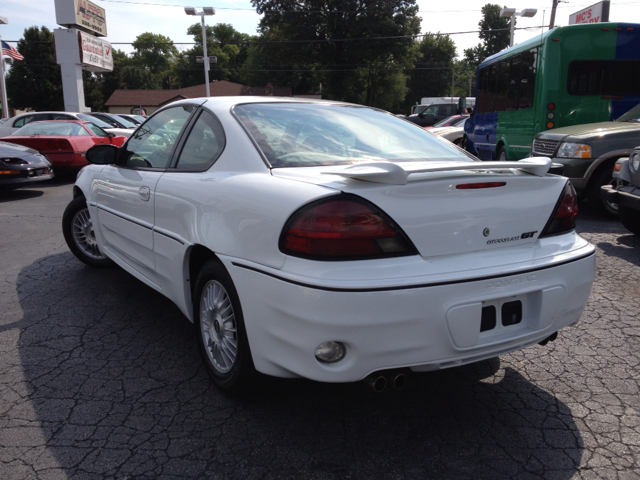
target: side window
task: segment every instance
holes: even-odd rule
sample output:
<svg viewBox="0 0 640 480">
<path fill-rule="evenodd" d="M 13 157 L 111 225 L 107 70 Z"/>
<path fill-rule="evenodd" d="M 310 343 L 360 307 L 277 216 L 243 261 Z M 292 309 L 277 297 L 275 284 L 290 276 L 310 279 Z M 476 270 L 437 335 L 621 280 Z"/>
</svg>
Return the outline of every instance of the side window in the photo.
<svg viewBox="0 0 640 480">
<path fill-rule="evenodd" d="M 441 105 L 440 107 L 440 111 L 439 115 L 442 116 L 450 116 L 456 114 L 457 106 L 457 105 L 452 104 L 450 105 Z"/>
<path fill-rule="evenodd" d="M 19 128 L 33 121 L 34 121 L 34 115 L 26 115 L 14 121 L 13 126 L 13 128 Z"/>
<path fill-rule="evenodd" d="M 438 111 L 438 107 L 437 105 L 433 105 L 429 107 L 423 112 L 423 115 L 427 116 L 428 115 L 433 115 L 433 116 L 437 115 Z"/>
<path fill-rule="evenodd" d="M 217 159 L 223 151 L 225 144 L 225 139 L 224 132 L 220 123 L 213 115 L 206 111 L 203 111 L 190 132 L 185 143 L 177 163 L 177 170 L 196 171 L 203 171 L 208 169 Z"/>
<path fill-rule="evenodd" d="M 101 128 L 90 122 L 86 122 L 84 125 L 96 135 L 100 137 L 109 137 L 108 133 L 101 129 Z"/>
<path fill-rule="evenodd" d="M 536 74 L 537 68 L 537 49 L 533 49 L 522 54 L 522 68 L 521 85 L 519 107 L 521 109 L 532 108 L 534 99 Z"/>
<path fill-rule="evenodd" d="M 168 166 L 175 143 L 179 134 L 195 107 L 190 105 L 184 105 L 164 110 L 153 116 L 131 136 L 125 146 L 123 166 L 134 168 L 140 167 L 147 168 L 159 168 L 163 169 Z"/>
<path fill-rule="evenodd" d="M 518 110 L 518 105 L 520 92 L 521 78 L 521 56 L 518 55 L 511 58 L 510 62 L 509 79 L 507 90 L 507 99 L 506 110 Z"/>
</svg>

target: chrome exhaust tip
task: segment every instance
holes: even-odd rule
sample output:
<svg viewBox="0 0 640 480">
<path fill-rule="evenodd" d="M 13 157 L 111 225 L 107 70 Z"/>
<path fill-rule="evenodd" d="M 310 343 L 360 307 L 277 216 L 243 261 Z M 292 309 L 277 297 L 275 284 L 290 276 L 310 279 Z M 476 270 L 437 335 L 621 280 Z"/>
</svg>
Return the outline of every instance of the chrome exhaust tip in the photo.
<svg viewBox="0 0 640 480">
<path fill-rule="evenodd" d="M 377 374 L 372 374 L 365 379 L 365 383 L 376 393 L 380 393 L 386 389 L 388 384 L 387 378 L 383 375 Z"/>
<path fill-rule="evenodd" d="M 394 375 L 392 379 L 392 384 L 395 390 L 403 389 L 407 382 L 407 376 L 403 373 L 399 373 L 395 375 Z"/>
</svg>

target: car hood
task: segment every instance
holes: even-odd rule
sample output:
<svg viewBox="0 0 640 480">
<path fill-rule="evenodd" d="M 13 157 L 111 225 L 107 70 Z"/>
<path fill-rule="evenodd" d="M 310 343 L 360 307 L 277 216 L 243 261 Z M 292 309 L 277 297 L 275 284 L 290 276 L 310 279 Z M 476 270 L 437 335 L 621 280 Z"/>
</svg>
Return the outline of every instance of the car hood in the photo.
<svg viewBox="0 0 640 480">
<path fill-rule="evenodd" d="M 620 133 L 632 132 L 636 132 L 640 131 L 640 123 L 624 122 L 617 122 L 609 121 L 590 124 L 586 124 L 563 127 L 546 131 L 538 135 L 537 137 L 557 140 L 562 139 L 568 136 L 572 136 L 578 138 L 582 138 Z"/>
<path fill-rule="evenodd" d="M 455 126 L 447 126 L 443 127 L 436 127 L 429 129 L 429 132 L 438 136 L 453 132 L 461 132 L 463 131 L 463 127 Z"/>
<path fill-rule="evenodd" d="M 337 172 L 347 167 L 332 167 L 282 168 L 272 169 L 273 176 L 320 185 L 360 196 L 370 201 L 392 218 L 409 237 L 424 258 L 481 251 L 492 251 L 505 246 L 517 247 L 536 241 L 549 219 L 566 184 L 566 178 L 554 176 L 538 176 L 515 169 L 477 170 L 459 170 L 411 174 L 403 185 L 401 174 L 399 179 L 367 177 L 353 178 Z M 488 182 L 504 182 L 503 186 L 492 188 L 456 188 L 463 184 L 474 184 Z M 467 162 L 474 168 L 488 164 L 483 162 Z M 361 165 L 365 171 L 368 165 Z"/>
<path fill-rule="evenodd" d="M 21 145 L 9 142 L 2 140 L 0 143 L 0 157 L 8 157 L 8 156 L 20 158 L 24 156 L 34 155 L 38 155 L 41 153 L 31 148 Z"/>
</svg>

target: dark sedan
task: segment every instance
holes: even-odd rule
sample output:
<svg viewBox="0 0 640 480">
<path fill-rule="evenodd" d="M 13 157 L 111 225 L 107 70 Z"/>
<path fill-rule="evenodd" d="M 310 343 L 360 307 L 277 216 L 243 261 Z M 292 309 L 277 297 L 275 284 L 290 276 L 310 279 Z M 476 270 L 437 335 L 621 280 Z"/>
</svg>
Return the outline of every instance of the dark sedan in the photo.
<svg viewBox="0 0 640 480">
<path fill-rule="evenodd" d="M 24 146 L 6 142 L 0 142 L 0 190 L 9 190 L 29 185 L 33 183 L 50 179 L 54 176 L 50 163 L 45 156 L 41 155 L 38 151 L 32 149 Z"/>
</svg>

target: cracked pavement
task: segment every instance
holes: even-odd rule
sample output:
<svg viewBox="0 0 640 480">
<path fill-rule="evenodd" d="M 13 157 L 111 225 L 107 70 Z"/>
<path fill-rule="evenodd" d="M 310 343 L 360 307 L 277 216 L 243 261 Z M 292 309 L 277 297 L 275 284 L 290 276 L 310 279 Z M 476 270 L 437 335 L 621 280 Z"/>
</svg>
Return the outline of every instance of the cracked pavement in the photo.
<svg viewBox="0 0 640 480">
<path fill-rule="evenodd" d="M 618 222 L 594 217 L 582 203 L 577 230 L 597 247 L 597 276 L 587 308 L 577 326 L 560 331 L 557 341 L 468 366 L 413 376 L 405 389 L 375 394 L 361 383 L 336 385 L 299 380 L 274 380 L 261 392 L 242 398 L 227 397 L 212 386 L 200 362 L 192 326 L 171 302 L 118 268 L 100 270 L 84 266 L 68 251 L 60 229 L 62 211 L 71 198 L 72 184 L 62 181 L 0 194 L 0 479 L 84 480 L 103 479 L 394 479 L 457 478 L 640 479 L 640 239 L 628 233 Z"/>
</svg>

